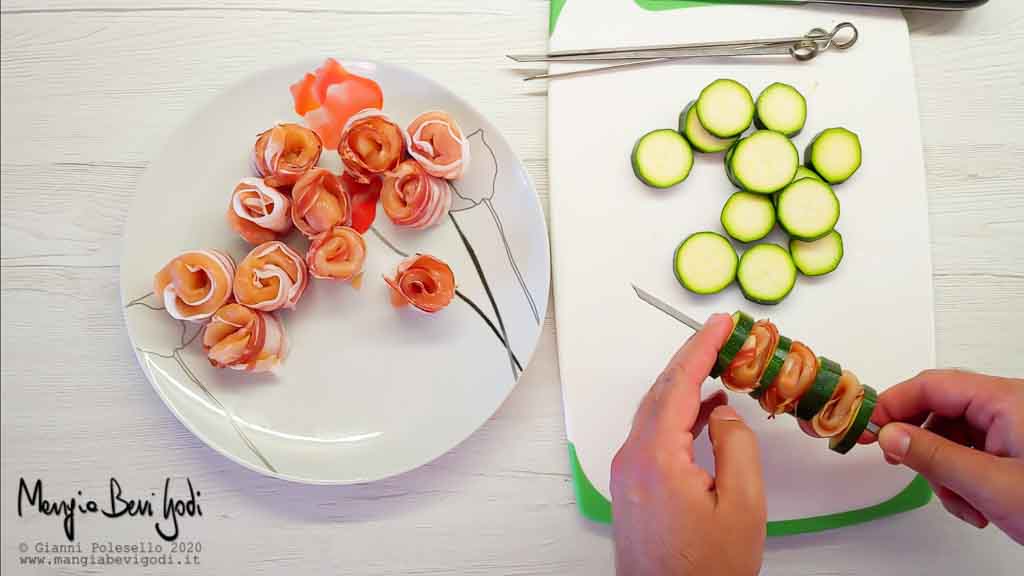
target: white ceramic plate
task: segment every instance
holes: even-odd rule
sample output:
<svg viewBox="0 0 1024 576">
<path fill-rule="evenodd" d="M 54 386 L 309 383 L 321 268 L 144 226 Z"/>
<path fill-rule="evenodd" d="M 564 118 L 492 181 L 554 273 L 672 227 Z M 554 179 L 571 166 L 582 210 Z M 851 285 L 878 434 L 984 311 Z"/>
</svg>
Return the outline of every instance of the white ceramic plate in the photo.
<svg viewBox="0 0 1024 576">
<path fill-rule="evenodd" d="M 315 483 L 358 483 L 397 474 L 427 463 L 457 445 L 490 417 L 512 390 L 537 343 L 548 300 L 549 254 L 543 212 L 524 168 L 498 131 L 468 104 L 437 83 L 399 65 L 344 61 L 349 71 L 375 79 L 384 91 L 384 109 L 403 127 L 422 111 L 442 108 L 454 116 L 470 139 L 472 161 L 464 178 L 454 182 L 457 192 L 450 217 L 426 232 L 397 231 L 379 208 L 374 228 L 365 235 L 368 253 L 363 287 L 314 279 L 295 310 L 281 313 L 292 346 L 288 356 L 274 375 L 255 375 L 211 368 L 201 348 L 200 325 L 177 321 L 167 315 L 151 292 L 153 274 L 175 255 L 189 248 L 220 248 L 239 261 L 250 249 L 225 223 L 225 211 L 236 180 L 250 175 L 249 157 L 256 135 L 279 121 L 302 121 L 293 112 L 288 86 L 321 63 L 314 60 L 262 72 L 238 83 L 190 117 L 155 159 L 142 180 L 126 228 L 121 268 L 121 289 L 128 330 L 143 371 L 169 409 L 198 437 L 231 459 L 260 472 L 287 479 Z M 382 274 L 392 274 L 403 253 L 428 252 L 450 263 L 462 296 L 436 315 L 392 308 Z M 320 164 L 337 173 L 342 165 L 335 152 L 325 150 Z M 304 255 L 307 241 L 294 231 L 286 242 Z"/>
</svg>

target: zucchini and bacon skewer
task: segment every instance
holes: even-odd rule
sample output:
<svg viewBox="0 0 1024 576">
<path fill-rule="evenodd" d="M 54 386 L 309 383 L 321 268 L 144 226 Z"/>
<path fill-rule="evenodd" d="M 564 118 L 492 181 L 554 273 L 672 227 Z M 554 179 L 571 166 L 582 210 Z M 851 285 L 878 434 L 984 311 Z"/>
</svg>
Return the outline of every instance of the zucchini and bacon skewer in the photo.
<svg viewBox="0 0 1024 576">
<path fill-rule="evenodd" d="M 811 436 L 829 438 L 829 448 L 844 455 L 853 448 L 864 431 L 878 432 L 869 423 L 877 401 L 877 391 L 859 381 L 857 377 L 834 361 L 814 354 L 808 346 L 781 335 L 773 323 L 764 319 L 756 321 L 744 312 L 738 311 L 732 315 L 733 330 L 719 352 L 710 376 L 720 378 L 724 386 L 734 392 L 746 393 L 757 399 L 771 419 L 780 414 L 789 414 L 800 420 L 800 428 Z M 702 325 L 653 296 L 634 286 L 638 296 L 644 301 L 698 331 Z"/>
<path fill-rule="evenodd" d="M 781 336 L 774 324 L 764 319 L 756 321 L 742 311 L 733 314 L 733 331 L 719 353 L 713 375 L 719 376 L 726 387 L 732 391 L 747 393 L 758 400 L 771 419 L 780 414 L 789 414 L 802 420 L 801 428 L 810 435 L 830 438 L 830 448 L 841 453 L 849 452 L 866 429 L 877 398 L 877 392 L 869 386 L 862 384 L 852 372 L 842 369 L 838 363 L 823 357 L 817 357 L 805 344 Z"/>
</svg>

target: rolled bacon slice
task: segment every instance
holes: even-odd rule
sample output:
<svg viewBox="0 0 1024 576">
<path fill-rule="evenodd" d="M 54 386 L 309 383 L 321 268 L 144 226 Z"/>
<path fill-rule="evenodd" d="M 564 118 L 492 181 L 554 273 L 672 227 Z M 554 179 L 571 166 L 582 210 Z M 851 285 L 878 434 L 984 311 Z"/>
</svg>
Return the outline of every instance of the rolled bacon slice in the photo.
<svg viewBox="0 0 1024 576">
<path fill-rule="evenodd" d="M 218 309 L 206 327 L 203 336 L 203 345 L 211 364 L 216 367 L 257 372 L 269 371 L 275 368 L 287 353 L 287 338 L 282 323 L 275 315 L 246 307 L 237 303 L 230 303 Z"/>
<path fill-rule="evenodd" d="M 348 194 L 338 177 L 324 168 L 313 168 L 297 181 L 292 190 L 291 218 L 294 224 L 305 236 L 311 237 L 339 225 L 349 225 L 351 218 L 351 202 Z"/>
<path fill-rule="evenodd" d="M 217 310 L 231 298 L 235 266 L 230 256 L 218 250 L 204 250 L 186 251 L 169 261 L 154 277 L 154 294 L 161 299 L 167 312 L 175 319 L 199 322 L 211 317 Z"/>
<path fill-rule="evenodd" d="M 402 160 L 406 146 L 405 136 L 400 127 L 386 114 L 376 109 L 363 109 L 349 118 L 342 131 L 338 150 L 347 172 L 358 182 L 368 183 L 374 175 L 383 174 L 394 170 Z"/>
<path fill-rule="evenodd" d="M 791 411 L 799 400 L 814 383 L 818 368 L 818 360 L 811 350 L 801 342 L 793 341 L 791 346 L 775 379 L 759 400 L 763 409 L 773 416 Z"/>
<path fill-rule="evenodd" d="M 409 149 L 410 155 L 423 165 L 428 173 L 439 178 L 454 179 L 461 177 L 468 168 L 470 160 L 470 147 L 464 134 L 454 119 L 444 111 L 430 111 L 421 114 L 408 126 L 407 131 L 410 140 Z"/>
<path fill-rule="evenodd" d="M 844 370 L 830 399 L 820 411 L 811 419 L 810 427 L 817 436 L 824 437 L 830 437 L 835 436 L 847 429 L 855 415 L 864 395 L 864 390 L 858 379 L 852 372 Z"/>
<path fill-rule="evenodd" d="M 364 239 L 357 231 L 350 227 L 338 226 L 313 237 L 306 255 L 306 261 L 310 274 L 314 277 L 322 279 L 332 279 L 357 282 L 357 278 L 361 275 L 366 256 L 366 248 Z"/>
<path fill-rule="evenodd" d="M 415 229 L 423 229 L 436 224 L 447 214 L 451 206 L 452 195 L 446 181 L 429 175 L 421 165 L 414 160 L 406 160 L 399 165 L 394 172 L 385 177 L 381 194 L 384 211 L 395 225 Z"/>
<path fill-rule="evenodd" d="M 453 273 L 450 267 L 438 258 L 424 254 L 416 254 L 404 260 L 399 264 L 394 278 L 384 278 L 392 292 L 392 304 L 396 307 L 402 307 L 409 304 L 425 312 L 432 313 L 439 311 L 448 305 L 454 296 L 456 287 Z"/>
<path fill-rule="evenodd" d="M 291 202 L 286 195 L 267 185 L 260 178 L 244 178 L 235 186 L 227 212 L 227 218 L 230 225 L 245 240 L 251 244 L 258 244 L 276 239 L 289 231 L 292 226 L 290 211 Z"/>
<path fill-rule="evenodd" d="M 721 381 L 729 389 L 736 392 L 750 392 L 757 388 L 759 380 L 765 369 L 779 341 L 779 333 L 774 324 L 767 320 L 758 320 L 751 328 L 747 339 L 721 377 Z"/>
<path fill-rule="evenodd" d="M 257 173 L 264 178 L 267 185 L 275 187 L 289 187 L 308 171 L 316 166 L 319 160 L 323 146 L 319 136 L 313 131 L 301 125 L 292 123 L 282 123 L 258 135 L 254 148 L 252 162 Z"/>
<path fill-rule="evenodd" d="M 293 309 L 308 284 L 307 270 L 303 258 L 281 241 L 270 241 L 255 247 L 240 263 L 235 274 L 234 283 L 234 295 L 237 302 L 254 309 L 264 311 L 272 311 L 284 308 Z"/>
</svg>

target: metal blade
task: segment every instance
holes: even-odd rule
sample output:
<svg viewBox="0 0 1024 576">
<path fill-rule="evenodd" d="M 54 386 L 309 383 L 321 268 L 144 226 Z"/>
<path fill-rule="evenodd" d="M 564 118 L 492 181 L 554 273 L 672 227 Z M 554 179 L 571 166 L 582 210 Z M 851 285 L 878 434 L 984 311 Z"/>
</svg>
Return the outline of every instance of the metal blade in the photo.
<svg viewBox="0 0 1024 576">
<path fill-rule="evenodd" d="M 873 434 L 877 437 L 880 431 L 880 427 L 874 423 L 869 421 L 866 428 L 867 431 Z"/>
<path fill-rule="evenodd" d="M 703 328 L 703 324 L 678 310 L 654 296 L 641 289 L 635 285 L 631 285 L 640 299 L 680 322 L 686 325 L 695 331 L 699 331 Z"/>
</svg>

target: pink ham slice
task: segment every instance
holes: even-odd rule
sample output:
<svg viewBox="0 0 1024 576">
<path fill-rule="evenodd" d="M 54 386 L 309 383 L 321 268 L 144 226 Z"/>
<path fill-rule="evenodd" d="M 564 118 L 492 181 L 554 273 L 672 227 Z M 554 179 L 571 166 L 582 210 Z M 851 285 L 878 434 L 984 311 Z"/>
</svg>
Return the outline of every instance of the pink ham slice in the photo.
<svg viewBox="0 0 1024 576">
<path fill-rule="evenodd" d="M 300 256 L 281 241 L 270 241 L 255 247 L 240 263 L 235 274 L 234 285 L 234 295 L 237 302 L 254 309 L 264 311 L 271 311 L 283 308 L 293 308 L 306 289 L 308 278 L 305 262 Z"/>
<path fill-rule="evenodd" d="M 406 130 L 410 140 L 409 148 L 410 155 L 423 165 L 428 173 L 439 178 L 452 179 L 460 178 L 468 168 L 470 160 L 470 151 L 468 141 L 455 120 L 448 113 L 441 111 L 431 111 L 420 114 L 409 126 Z"/>
<path fill-rule="evenodd" d="M 250 309 L 237 303 L 230 303 L 218 309 L 206 327 L 203 334 L 203 345 L 211 365 L 220 368 L 229 368 L 254 372 L 263 372 L 273 370 L 286 355 L 288 342 L 282 323 L 275 315 L 257 310 Z"/>
<path fill-rule="evenodd" d="M 175 319 L 199 322 L 208 319 L 226 302 L 231 298 L 235 271 L 235 265 L 230 256 L 218 250 L 201 250 L 187 251 L 170 260 L 154 277 L 154 294 L 163 301 L 165 310 Z"/>
</svg>

